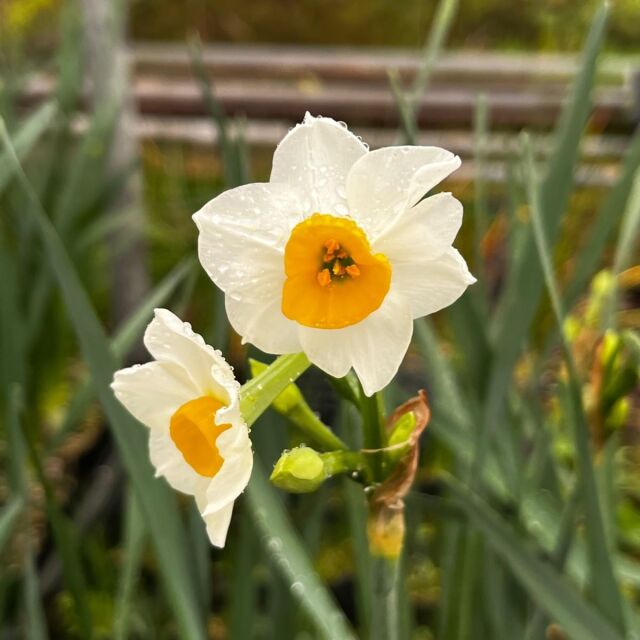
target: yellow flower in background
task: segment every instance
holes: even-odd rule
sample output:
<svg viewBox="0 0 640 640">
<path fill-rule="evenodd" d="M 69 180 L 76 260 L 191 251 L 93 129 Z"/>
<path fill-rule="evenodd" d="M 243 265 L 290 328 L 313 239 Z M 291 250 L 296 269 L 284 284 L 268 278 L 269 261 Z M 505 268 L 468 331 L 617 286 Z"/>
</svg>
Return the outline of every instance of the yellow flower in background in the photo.
<svg viewBox="0 0 640 640">
<path fill-rule="evenodd" d="M 253 456 L 248 431 L 239 409 L 239 386 L 231 368 L 220 353 L 205 343 L 201 336 L 193 332 L 190 326 L 165 309 L 157 309 L 145 333 L 144 342 L 155 361 L 121 370 L 115 374 L 112 386 L 116 396 L 131 414 L 150 429 L 150 457 L 158 476 L 164 476 L 174 489 L 193 496 L 204 519 L 211 544 L 220 547 L 224 546 L 235 500 L 245 488 L 251 475 Z"/>
<path fill-rule="evenodd" d="M 249 184 L 227 191 L 205 205 L 193 216 L 199 231 L 199 259 L 210 277 L 224 292 L 229 321 L 244 340 L 271 354 L 304 352 L 315 365 L 334 377 L 342 377 L 353 367 L 368 396 L 387 385 L 398 370 L 412 337 L 413 320 L 452 304 L 474 280 L 461 256 L 451 245 L 462 223 L 462 204 L 449 193 L 439 193 L 423 200 L 424 195 L 460 166 L 460 159 L 444 149 L 433 147 L 397 146 L 372 151 L 343 125 L 329 118 L 316 118 L 307 114 L 303 123 L 291 130 L 276 149 L 269 183 Z"/>
</svg>

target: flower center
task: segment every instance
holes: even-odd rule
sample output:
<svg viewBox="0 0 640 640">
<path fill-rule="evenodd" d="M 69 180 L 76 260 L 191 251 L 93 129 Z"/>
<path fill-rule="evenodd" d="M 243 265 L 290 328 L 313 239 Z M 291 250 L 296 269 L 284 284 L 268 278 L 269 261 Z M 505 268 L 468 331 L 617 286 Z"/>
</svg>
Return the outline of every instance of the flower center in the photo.
<svg viewBox="0 0 640 640">
<path fill-rule="evenodd" d="M 232 426 L 228 424 L 219 425 L 215 423 L 215 415 L 217 411 L 226 405 L 213 396 L 202 396 L 183 404 L 172 416 L 170 422 L 170 434 L 171 438 L 187 463 L 201 476 L 214 477 L 221 467 L 224 461 L 216 445 L 217 436 Z"/>
<path fill-rule="evenodd" d="M 283 288 L 282 311 L 285 316 L 305 326 L 324 329 L 338 329 L 358 323 L 380 307 L 390 287 L 391 275 L 391 265 L 384 254 L 373 254 L 366 235 L 352 219 L 316 213 L 294 227 L 286 245 L 284 258 L 286 279 Z"/>
</svg>

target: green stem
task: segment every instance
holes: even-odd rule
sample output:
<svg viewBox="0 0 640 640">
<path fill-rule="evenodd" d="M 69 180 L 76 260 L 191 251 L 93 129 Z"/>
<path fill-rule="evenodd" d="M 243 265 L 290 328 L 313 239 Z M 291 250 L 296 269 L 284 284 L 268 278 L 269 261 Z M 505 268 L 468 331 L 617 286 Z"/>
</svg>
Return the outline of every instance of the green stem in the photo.
<svg viewBox="0 0 640 640">
<path fill-rule="evenodd" d="M 296 405 L 285 415 L 289 420 L 318 446 L 325 451 L 344 450 L 348 448 L 346 444 L 325 424 L 320 419 L 306 403 Z"/>
<path fill-rule="evenodd" d="M 242 388 L 240 394 L 240 406 L 241 412 L 248 426 L 252 425 L 257 419 L 282 392 L 287 386 L 293 382 L 310 366 L 310 362 L 304 353 L 282 355 L 273 362 L 264 372 L 248 381 Z"/>
<path fill-rule="evenodd" d="M 320 454 L 324 464 L 324 470 L 327 477 L 332 477 L 339 474 L 360 473 L 366 470 L 366 461 L 362 453 L 358 451 L 332 451 Z"/>
<path fill-rule="evenodd" d="M 368 398 L 363 392 L 361 398 L 360 412 L 362 417 L 364 449 L 377 450 L 383 448 L 386 443 L 386 438 L 380 410 L 380 401 L 377 393 Z M 383 465 L 384 459 L 383 452 L 377 451 L 369 455 L 371 472 L 373 480 L 378 482 L 382 481 Z"/>
<path fill-rule="evenodd" d="M 397 640 L 399 635 L 398 586 L 398 558 L 393 559 L 377 556 L 372 556 L 372 571 L 373 575 L 372 588 L 372 616 L 370 630 L 370 640 Z"/>
</svg>

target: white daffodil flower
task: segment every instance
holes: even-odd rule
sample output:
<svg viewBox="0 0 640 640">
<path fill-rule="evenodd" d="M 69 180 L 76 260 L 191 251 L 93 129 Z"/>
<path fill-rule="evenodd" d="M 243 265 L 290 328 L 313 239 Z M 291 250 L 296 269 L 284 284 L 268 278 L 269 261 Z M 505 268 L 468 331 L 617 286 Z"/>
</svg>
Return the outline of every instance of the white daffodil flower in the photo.
<svg viewBox="0 0 640 640">
<path fill-rule="evenodd" d="M 452 304 L 475 280 L 452 243 L 462 223 L 462 204 L 448 192 L 422 199 L 431 189 L 461 165 L 458 156 L 438 147 L 397 146 L 372 151 L 340 122 L 306 115 L 304 122 L 290 131 L 275 150 L 270 182 L 243 185 L 214 198 L 193 216 L 199 232 L 199 259 L 210 277 L 224 291 L 228 318 L 241 337 L 267 353 L 281 354 L 303 351 L 315 365 L 334 377 L 343 377 L 353 366 L 368 396 L 387 385 L 397 371 L 409 345 L 415 320 Z"/>
<path fill-rule="evenodd" d="M 168 310 L 158 308 L 145 333 L 144 342 L 154 361 L 116 372 L 112 386 L 116 396 L 131 414 L 150 429 L 150 458 L 158 476 L 164 476 L 174 489 L 193 496 L 204 519 L 211 544 L 220 547 L 224 546 L 235 500 L 245 488 L 251 475 L 253 456 L 248 430 L 239 410 L 239 384 L 234 377 L 233 371 L 219 351 L 213 349 L 185 323 Z"/>
</svg>

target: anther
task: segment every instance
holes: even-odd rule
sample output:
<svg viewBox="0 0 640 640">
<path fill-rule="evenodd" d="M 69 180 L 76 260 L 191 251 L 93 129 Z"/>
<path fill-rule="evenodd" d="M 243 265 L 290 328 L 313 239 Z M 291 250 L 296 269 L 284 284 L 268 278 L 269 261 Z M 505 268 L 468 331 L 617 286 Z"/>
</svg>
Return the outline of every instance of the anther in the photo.
<svg viewBox="0 0 640 640">
<path fill-rule="evenodd" d="M 360 271 L 359 267 L 355 264 L 353 264 L 346 267 L 346 271 L 348 275 L 354 278 L 360 276 Z"/>
<path fill-rule="evenodd" d="M 320 286 L 324 287 L 330 284 L 331 280 L 331 275 L 330 270 L 326 268 L 317 273 L 317 279 Z"/>
</svg>

